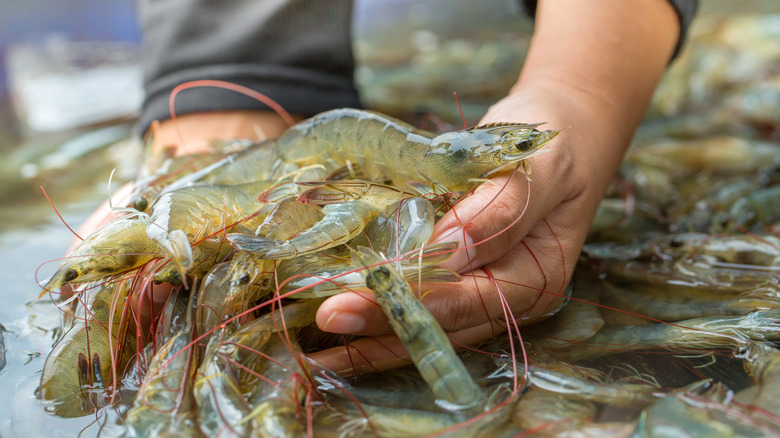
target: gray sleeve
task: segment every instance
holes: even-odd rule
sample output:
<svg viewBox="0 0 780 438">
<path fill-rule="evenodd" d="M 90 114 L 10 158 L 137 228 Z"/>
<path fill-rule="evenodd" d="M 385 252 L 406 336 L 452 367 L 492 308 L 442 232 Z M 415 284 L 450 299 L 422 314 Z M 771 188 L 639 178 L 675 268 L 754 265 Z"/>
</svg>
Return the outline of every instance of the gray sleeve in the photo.
<svg viewBox="0 0 780 438">
<path fill-rule="evenodd" d="M 353 81 L 354 63 L 351 46 L 351 31 L 352 1 L 276 0 L 141 0 L 140 17 L 144 35 L 143 50 L 145 99 L 139 126 L 143 133 L 153 120 L 170 118 L 169 99 L 172 89 L 185 82 L 200 80 L 221 80 L 244 86 L 269 96 L 288 111 L 308 116 L 332 108 L 361 106 Z M 176 114 L 233 109 L 268 109 L 264 104 L 236 92 L 210 87 L 186 89 L 176 96 L 175 105 Z"/>
<path fill-rule="evenodd" d="M 680 26 L 680 32 L 676 46 L 671 59 L 676 58 L 683 46 L 689 28 L 698 8 L 699 0 L 667 0 L 671 5 L 677 14 Z M 534 18 L 536 12 L 537 0 L 520 0 L 527 14 Z"/>
</svg>

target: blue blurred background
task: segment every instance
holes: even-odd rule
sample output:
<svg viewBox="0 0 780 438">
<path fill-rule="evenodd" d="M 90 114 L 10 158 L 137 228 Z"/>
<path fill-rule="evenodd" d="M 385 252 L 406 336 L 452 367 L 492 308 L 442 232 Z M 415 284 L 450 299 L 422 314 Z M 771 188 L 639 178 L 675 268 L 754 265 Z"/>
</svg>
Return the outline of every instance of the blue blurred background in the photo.
<svg viewBox="0 0 780 438">
<path fill-rule="evenodd" d="M 27 42 L 36 42 L 52 34 L 60 34 L 74 40 L 101 40 L 140 43 L 140 32 L 136 23 L 136 0 L 27 0 L 23 1 L 1 0 L 0 8 L 0 81 L 4 96 L 7 96 L 7 74 L 5 66 L 6 54 L 9 47 L 15 44 Z"/>
</svg>

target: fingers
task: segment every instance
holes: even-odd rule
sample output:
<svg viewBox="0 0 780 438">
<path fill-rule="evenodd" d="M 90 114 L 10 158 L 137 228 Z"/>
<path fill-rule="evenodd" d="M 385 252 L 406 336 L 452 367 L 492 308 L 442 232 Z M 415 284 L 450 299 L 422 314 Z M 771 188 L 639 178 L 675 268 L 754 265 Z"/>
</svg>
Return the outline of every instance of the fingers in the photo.
<svg viewBox="0 0 780 438">
<path fill-rule="evenodd" d="M 463 199 L 437 223 L 433 243 L 456 240 L 460 243 L 459 250 L 443 266 L 458 272 L 466 272 L 501 258 L 512 248 L 518 245 L 525 235 L 543 218 L 549 214 L 551 210 L 565 201 L 571 192 L 548 166 L 548 160 L 535 160 L 531 167 L 534 170 L 529 179 L 519 170 L 512 174 L 501 174 L 480 185 L 472 195 Z"/>
<path fill-rule="evenodd" d="M 513 248 L 502 258 L 469 275 L 464 275 L 464 281 L 445 288 L 438 287 L 430 292 L 423 301 L 439 322 L 445 331 L 450 332 L 480 325 L 489 322 L 504 321 L 508 318 L 514 318 L 518 324 L 523 325 L 538 321 L 550 315 L 556 311 L 563 299 L 564 288 L 573 265 L 565 259 L 577 260 L 575 255 L 563 256 L 554 238 L 529 236 L 523 243 Z"/>
<path fill-rule="evenodd" d="M 525 241 L 511 249 L 501 258 L 472 274 L 464 275 L 464 280 L 459 283 L 424 284 L 416 292 L 423 297 L 422 302 L 429 309 L 445 331 L 450 333 L 514 316 L 521 323 L 529 323 L 540 319 L 556 310 L 562 300 L 563 290 L 576 261 L 579 246 L 576 232 L 567 233 L 565 229 L 555 234 L 553 226 L 543 221 L 527 234 Z M 387 319 L 370 292 L 348 292 L 331 297 L 322 304 L 317 314 L 317 324 L 323 331 L 364 335 L 379 335 L 391 332 Z"/>
<path fill-rule="evenodd" d="M 344 346 L 336 347 L 308 354 L 310 358 L 329 369 L 341 374 L 372 372 L 378 372 L 413 364 L 400 340 L 394 334 L 360 338 Z M 496 331 L 496 325 L 484 324 L 483 325 L 448 334 L 448 336 L 455 347 L 478 344 L 500 333 L 500 328 Z"/>
<path fill-rule="evenodd" d="M 526 238 L 527 244 L 514 247 L 506 257 L 486 266 L 487 270 L 464 276 L 464 282 L 454 284 L 428 285 L 433 288 L 423 297 L 423 302 L 441 325 L 455 346 L 476 345 L 507 330 L 507 319 L 514 319 L 518 325 L 533 323 L 555 312 L 564 300 L 563 289 L 576 259 L 576 255 L 569 251 L 571 262 L 561 260 L 561 249 L 553 237 L 536 236 L 534 229 Z M 346 345 L 310 354 L 311 358 L 330 369 L 343 374 L 382 371 L 412 364 L 399 338 L 392 334 L 387 319 L 369 292 L 351 292 L 334 296 L 321 305 L 317 315 L 317 323 L 323 330 L 368 335 Z M 356 330 L 339 320 L 344 312 L 362 317 L 360 329 Z M 520 271 L 525 273 L 523 283 L 513 279 Z M 548 254 L 558 254 L 557 258 Z"/>
<path fill-rule="evenodd" d="M 368 291 L 362 292 L 354 292 L 350 291 L 335 295 L 322 303 L 316 315 L 316 324 L 324 331 L 333 333 L 354 334 L 365 335 L 386 333 L 390 331 L 390 327 L 382 310 L 377 303 L 372 292 Z"/>
</svg>

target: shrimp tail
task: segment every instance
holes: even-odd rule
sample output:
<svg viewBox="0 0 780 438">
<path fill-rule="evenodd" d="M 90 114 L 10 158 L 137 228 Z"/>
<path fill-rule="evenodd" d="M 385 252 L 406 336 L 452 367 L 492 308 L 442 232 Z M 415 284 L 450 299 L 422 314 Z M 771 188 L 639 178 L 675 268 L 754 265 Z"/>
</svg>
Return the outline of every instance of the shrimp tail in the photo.
<svg viewBox="0 0 780 438">
<path fill-rule="evenodd" d="M 302 193 L 298 198 L 298 202 L 319 205 L 327 205 L 344 203 L 361 197 L 370 188 L 370 183 L 359 180 L 344 180 L 342 181 L 314 182 L 298 183 L 303 186 L 315 187 Z"/>
<path fill-rule="evenodd" d="M 192 248 L 186 233 L 182 230 L 178 229 L 172 231 L 167 234 L 167 239 L 157 239 L 158 244 L 167 257 L 171 258 L 184 272 L 192 268 L 194 258 L 193 257 Z"/>
<path fill-rule="evenodd" d="M 366 175 L 359 163 L 355 163 L 347 162 L 347 164 L 341 168 L 337 169 L 326 176 L 325 180 L 336 180 L 359 179 L 365 179 Z"/>
<path fill-rule="evenodd" d="M 250 252 L 262 258 L 279 259 L 293 258 L 297 253 L 293 246 L 287 241 L 283 241 L 266 238 L 235 233 L 231 233 L 226 237 L 234 248 L 241 250 Z"/>
<path fill-rule="evenodd" d="M 257 197 L 258 201 L 262 203 L 273 204 L 278 203 L 288 198 L 298 196 L 301 192 L 301 188 L 294 182 L 288 182 L 275 186 L 264 191 Z"/>
</svg>

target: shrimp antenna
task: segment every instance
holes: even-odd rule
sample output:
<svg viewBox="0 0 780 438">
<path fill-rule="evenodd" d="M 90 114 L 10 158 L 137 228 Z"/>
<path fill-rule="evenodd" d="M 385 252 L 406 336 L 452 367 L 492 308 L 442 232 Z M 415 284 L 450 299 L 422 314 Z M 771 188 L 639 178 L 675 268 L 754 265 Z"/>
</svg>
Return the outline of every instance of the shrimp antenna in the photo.
<svg viewBox="0 0 780 438">
<path fill-rule="evenodd" d="M 464 129 L 468 129 L 468 125 L 465 118 L 461 104 L 457 95 L 457 92 L 453 92 L 453 95 L 457 105 L 460 112 L 460 115 L 464 125 Z"/>
<path fill-rule="evenodd" d="M 74 235 L 74 236 L 83 241 L 84 239 L 75 231 L 67 224 L 49 197 L 45 190 L 43 186 L 40 186 L 41 189 L 44 195 L 51 206 L 61 221 Z"/>
<path fill-rule="evenodd" d="M 117 170 L 115 167 L 111 172 L 107 183 L 108 203 L 109 207 L 111 211 L 120 212 L 127 212 L 129 216 L 138 215 L 139 218 L 144 216 L 147 214 L 131 207 L 114 207 L 112 200 L 111 184 L 114 174 Z"/>
</svg>

